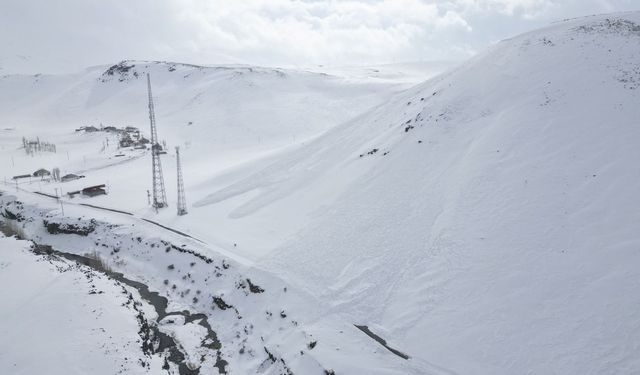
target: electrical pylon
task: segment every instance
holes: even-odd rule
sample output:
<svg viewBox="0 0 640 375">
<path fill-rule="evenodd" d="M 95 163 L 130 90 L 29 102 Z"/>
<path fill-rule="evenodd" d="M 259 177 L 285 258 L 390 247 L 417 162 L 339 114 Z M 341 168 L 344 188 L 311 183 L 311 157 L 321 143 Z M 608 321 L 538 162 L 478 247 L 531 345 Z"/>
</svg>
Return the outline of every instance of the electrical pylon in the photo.
<svg viewBox="0 0 640 375">
<path fill-rule="evenodd" d="M 179 151 L 179 147 L 176 146 L 176 153 L 177 175 L 177 189 L 178 193 L 177 210 L 177 214 L 181 216 L 187 214 L 186 201 L 182 172 L 181 165 L 180 155 Z"/>
<path fill-rule="evenodd" d="M 153 206 L 156 210 L 168 206 L 167 202 L 163 176 L 160 158 L 160 152 L 162 148 L 158 142 L 153 101 L 149 74 L 147 74 L 147 78 L 149 102 L 149 116 L 151 128 L 152 167 L 153 189 Z"/>
</svg>

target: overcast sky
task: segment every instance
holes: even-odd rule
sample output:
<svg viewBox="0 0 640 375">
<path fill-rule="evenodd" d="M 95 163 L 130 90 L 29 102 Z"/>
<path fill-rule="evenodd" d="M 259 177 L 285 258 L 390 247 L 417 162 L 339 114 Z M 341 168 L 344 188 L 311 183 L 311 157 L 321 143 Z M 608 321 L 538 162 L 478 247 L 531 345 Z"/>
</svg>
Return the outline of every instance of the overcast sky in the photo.
<svg viewBox="0 0 640 375">
<path fill-rule="evenodd" d="M 0 0 L 0 74 L 77 71 L 89 66 L 114 63 L 124 59 L 164 60 L 202 64 L 237 63 L 273 66 L 301 67 L 322 64 L 337 66 L 437 60 L 460 60 L 470 56 L 496 41 L 561 19 L 592 14 L 640 9 L 640 0 Z"/>
</svg>

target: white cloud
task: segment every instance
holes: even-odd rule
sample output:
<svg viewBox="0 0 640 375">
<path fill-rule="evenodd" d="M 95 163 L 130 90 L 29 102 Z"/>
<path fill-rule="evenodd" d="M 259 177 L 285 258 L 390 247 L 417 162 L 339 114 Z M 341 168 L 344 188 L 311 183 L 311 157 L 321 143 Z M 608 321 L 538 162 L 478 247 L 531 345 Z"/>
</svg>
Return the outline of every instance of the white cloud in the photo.
<svg viewBox="0 0 640 375">
<path fill-rule="evenodd" d="M 550 11 L 552 7 L 560 5 L 560 0 L 464 0 L 459 2 L 468 10 L 488 12 L 496 12 L 511 16 L 518 14 L 521 14 L 528 17 L 535 15 L 542 15 Z"/>
<path fill-rule="evenodd" d="M 272 59 L 280 63 L 328 62 L 338 63 L 342 60 L 347 63 L 371 60 L 376 61 L 393 60 L 393 53 L 413 58 L 420 57 L 411 53 L 415 43 L 426 34 L 449 32 L 453 30 L 470 31 L 470 27 L 460 15 L 452 11 L 442 12 L 436 4 L 429 4 L 419 0 L 342 1 L 312 2 L 275 0 L 271 1 L 244 1 L 239 5 L 230 6 L 224 1 L 207 2 L 205 7 L 201 8 L 202 2 L 192 0 L 185 15 L 191 23 L 200 24 L 200 29 L 205 31 L 201 36 L 201 43 L 211 42 L 216 43 L 227 33 L 233 34 L 232 44 L 222 46 L 241 54 L 245 51 L 263 50 L 259 60 Z"/>
<path fill-rule="evenodd" d="M 546 24 L 551 20 L 596 12 L 628 9 L 634 0 L 328 0 L 138 0 L 134 1 L 60 0 L 0 0 L 0 46 L 0 66 L 8 70 L 76 70 L 89 65 L 109 63 L 128 58 L 184 61 L 204 64 L 238 62 L 268 65 L 361 64 L 416 60 L 457 59 L 466 57 L 493 41 Z M 17 55 L 27 56 L 28 60 L 19 59 Z"/>
</svg>

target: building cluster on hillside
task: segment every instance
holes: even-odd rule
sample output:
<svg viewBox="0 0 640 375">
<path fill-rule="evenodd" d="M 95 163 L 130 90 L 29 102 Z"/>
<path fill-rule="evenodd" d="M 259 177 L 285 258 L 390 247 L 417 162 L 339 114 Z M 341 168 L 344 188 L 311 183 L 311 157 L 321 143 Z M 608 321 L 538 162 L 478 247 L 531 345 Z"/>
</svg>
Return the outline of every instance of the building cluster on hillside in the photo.
<svg viewBox="0 0 640 375">
<path fill-rule="evenodd" d="M 64 182 L 74 180 L 86 177 L 83 175 L 78 175 L 71 173 L 60 177 L 60 169 L 56 167 L 50 171 L 44 168 L 40 168 L 31 174 L 14 175 L 11 180 L 18 180 L 27 178 L 38 177 L 42 180 L 50 180 Z"/>
<path fill-rule="evenodd" d="M 128 127 L 125 129 L 135 129 L 135 131 L 125 131 L 120 133 L 119 138 L 119 147 L 123 148 L 128 147 L 133 147 L 137 149 L 146 149 L 146 145 L 151 142 L 143 136 L 142 136 L 137 128 Z"/>
<path fill-rule="evenodd" d="M 139 129 L 135 127 L 130 126 L 124 127 L 119 128 L 114 126 L 105 126 L 102 124 L 100 124 L 100 127 L 92 126 L 93 125 L 86 126 L 82 126 L 74 130 L 77 132 L 83 132 L 88 133 L 99 132 L 118 133 L 122 133 L 126 132 L 131 133 L 139 133 Z"/>
<path fill-rule="evenodd" d="M 137 127 L 129 126 L 119 128 L 114 126 L 105 126 L 101 124 L 100 127 L 90 126 L 83 126 L 74 130 L 77 132 L 93 133 L 98 132 L 105 132 L 118 135 L 119 141 L 119 147 L 123 148 L 128 147 L 133 147 L 139 149 L 146 149 L 146 145 L 151 142 L 143 136 Z"/>
<path fill-rule="evenodd" d="M 37 177 L 44 181 L 54 181 L 67 182 L 81 179 L 86 177 L 82 175 L 71 173 L 60 176 L 60 168 L 54 168 L 50 171 L 44 168 L 40 168 L 31 174 L 26 174 L 13 176 L 12 178 L 18 185 L 18 181 L 22 179 Z M 71 198 L 74 198 L 75 196 L 80 194 L 84 196 L 93 197 L 107 194 L 106 185 L 104 184 L 86 187 L 76 191 L 71 191 L 66 194 Z"/>
</svg>

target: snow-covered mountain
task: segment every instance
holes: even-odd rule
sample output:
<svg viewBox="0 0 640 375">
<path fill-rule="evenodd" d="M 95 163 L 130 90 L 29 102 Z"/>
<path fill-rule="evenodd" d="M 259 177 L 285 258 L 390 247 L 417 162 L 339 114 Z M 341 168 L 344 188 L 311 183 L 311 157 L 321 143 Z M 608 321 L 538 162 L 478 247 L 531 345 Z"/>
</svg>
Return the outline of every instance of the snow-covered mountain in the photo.
<svg viewBox="0 0 640 375">
<path fill-rule="evenodd" d="M 149 218 L 204 240 L 199 251 L 231 262 L 241 275 L 254 275 L 269 292 L 257 302 L 247 302 L 223 284 L 201 281 L 209 288 L 224 290 L 263 336 L 248 334 L 249 345 L 270 347 L 287 367 L 268 366 L 257 357 L 249 361 L 234 352 L 222 352 L 231 363 L 228 370 L 306 373 L 332 368 L 337 373 L 458 373 L 463 374 L 634 373 L 639 371 L 640 320 L 635 312 L 639 309 L 640 249 L 640 147 L 640 12 L 571 19 L 499 43 L 455 69 L 412 88 L 382 80 L 347 79 L 332 75 L 246 67 L 206 68 L 164 63 L 127 62 L 70 76 L 10 76 L 0 79 L 0 103 L 3 171 L 7 177 L 42 166 L 87 174 L 87 179 L 64 184 L 24 183 L 19 188 L 53 194 L 55 188 L 66 192 L 93 183 L 109 182 L 108 196 L 74 200 L 131 212 L 134 217 Z M 171 208 L 156 214 L 145 203 L 151 177 L 148 153 L 107 146 L 104 133 L 73 133 L 75 126 L 96 124 L 145 126 L 144 73 L 153 77 L 160 137 L 170 146 L 183 145 L 189 215 L 177 218 L 172 208 L 175 192 L 173 152 L 163 157 Z M 134 248 L 122 267 L 168 295 L 178 305 L 199 307 L 162 286 L 166 259 L 137 258 Z M 296 319 L 296 328 L 284 328 L 260 321 L 262 303 L 277 303 Z M 20 155 L 19 138 L 38 135 L 59 145 L 57 154 Z M 393 355 L 351 325 L 364 325 L 410 359 Z M 52 239 L 30 222 L 24 230 L 62 247 L 66 240 Z M 311 331 L 320 344 L 298 355 L 299 345 Z M 232 333 L 222 330 L 223 347 L 237 348 Z M 285 297 L 272 291 L 284 285 L 293 291 Z M 44 201 L 18 191 L 20 200 Z M 74 205 L 75 216 L 85 208 Z"/>
<path fill-rule="evenodd" d="M 640 274 L 640 200 L 640 147 L 640 16 L 636 13 L 573 20 L 506 40 L 454 70 L 409 90 L 371 112 L 331 131 L 307 146 L 195 203 L 204 210 L 209 205 L 226 205 L 229 218 L 242 222 L 278 220 L 280 231 L 301 221 L 306 224 L 283 244 L 259 254 L 263 266 L 333 305 L 331 310 L 359 323 L 372 325 L 408 353 L 460 373 L 627 373 L 639 370 L 640 362 L 634 353 L 640 338 L 640 321 L 631 314 L 640 306 L 636 290 Z"/>
</svg>

